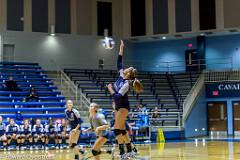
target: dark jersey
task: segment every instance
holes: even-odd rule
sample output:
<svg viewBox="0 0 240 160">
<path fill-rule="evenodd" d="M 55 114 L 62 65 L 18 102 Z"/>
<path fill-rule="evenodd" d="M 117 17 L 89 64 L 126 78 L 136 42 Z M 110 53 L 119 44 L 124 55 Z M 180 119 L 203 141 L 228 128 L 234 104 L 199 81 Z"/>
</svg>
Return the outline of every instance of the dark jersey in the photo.
<svg viewBox="0 0 240 160">
<path fill-rule="evenodd" d="M 40 125 L 35 125 L 33 126 L 33 130 L 32 130 L 34 134 L 40 134 L 44 133 L 44 129 L 42 124 Z"/>
<path fill-rule="evenodd" d="M 53 125 L 49 125 L 49 124 L 45 126 L 45 132 L 49 134 L 55 134 L 57 131 L 56 126 L 52 124 Z"/>
<path fill-rule="evenodd" d="M 129 88 L 129 84 L 128 80 L 127 80 L 123 78 L 123 72 L 122 59 L 122 55 L 121 57 L 119 54 L 117 63 L 118 65 L 118 70 L 120 75 L 119 77 L 114 84 L 113 88 L 115 92 L 113 96 L 116 106 L 116 110 L 118 108 L 125 107 L 129 107 L 128 94 Z"/>
<path fill-rule="evenodd" d="M 79 125 L 81 124 L 81 120 L 79 112 L 75 109 L 70 110 L 72 111 L 65 110 L 65 114 L 66 118 L 69 122 L 69 124 L 71 128 L 72 129 L 76 128 L 79 123 Z"/>
<path fill-rule="evenodd" d="M 5 123 L 0 123 L 0 137 L 4 135 L 5 133 L 6 126 Z"/>
<path fill-rule="evenodd" d="M 32 128 L 31 130 L 31 125 L 26 126 L 22 125 L 20 127 L 22 135 L 23 134 L 31 134 Z"/>
<path fill-rule="evenodd" d="M 66 132 L 66 133 L 70 131 L 72 129 L 67 125 L 58 124 L 57 128 L 59 133 Z"/>
<path fill-rule="evenodd" d="M 16 124 L 12 125 L 8 124 L 10 125 L 7 125 L 6 129 L 6 133 L 11 134 L 18 134 L 16 133 L 20 132 L 19 126 Z"/>
</svg>

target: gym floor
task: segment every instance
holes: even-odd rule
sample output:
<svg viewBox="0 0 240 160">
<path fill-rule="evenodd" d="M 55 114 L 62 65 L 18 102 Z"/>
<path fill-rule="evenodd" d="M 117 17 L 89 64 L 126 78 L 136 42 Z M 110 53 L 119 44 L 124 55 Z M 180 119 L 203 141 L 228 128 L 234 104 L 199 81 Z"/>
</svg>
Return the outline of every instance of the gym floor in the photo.
<svg viewBox="0 0 240 160">
<path fill-rule="evenodd" d="M 159 144 L 153 144 L 137 145 L 138 151 L 139 149 L 140 154 L 137 159 L 144 160 L 186 160 L 228 160 L 240 160 L 240 144 L 237 140 L 232 141 L 226 140 L 210 141 L 206 141 L 203 139 L 199 139 L 198 141 L 194 140 L 188 141 L 170 142 Z M 42 150 L 24 151 L 0 151 L 0 159 L 3 160 L 22 159 L 31 160 L 35 159 L 40 160 L 74 160 L 74 155 L 72 151 L 68 149 L 62 150 L 50 150 L 46 151 Z M 100 156 L 102 160 L 112 160 L 111 155 L 104 154 Z M 84 158 L 91 156 L 90 148 L 85 150 L 87 150 L 87 154 Z M 93 159 L 92 157 L 88 159 Z M 119 158 L 115 158 L 116 160 Z"/>
</svg>

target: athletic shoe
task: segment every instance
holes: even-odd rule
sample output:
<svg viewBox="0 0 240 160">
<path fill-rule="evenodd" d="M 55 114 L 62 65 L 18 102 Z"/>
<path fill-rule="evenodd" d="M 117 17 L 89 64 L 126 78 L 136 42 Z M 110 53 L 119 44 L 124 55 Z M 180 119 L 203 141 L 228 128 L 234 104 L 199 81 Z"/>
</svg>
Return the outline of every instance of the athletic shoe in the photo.
<svg viewBox="0 0 240 160">
<path fill-rule="evenodd" d="M 113 160 L 115 157 L 115 148 L 114 146 L 111 150 L 111 156 Z"/>
<path fill-rule="evenodd" d="M 80 154 L 84 157 L 87 153 L 87 151 L 83 149 L 79 149 Z"/>
<path fill-rule="evenodd" d="M 132 152 L 129 152 L 125 154 L 125 157 L 128 158 L 136 158 L 136 154 L 133 150 Z"/>
<path fill-rule="evenodd" d="M 21 151 L 24 151 L 24 147 L 22 145 L 20 148 Z"/>
<path fill-rule="evenodd" d="M 128 158 L 126 154 L 122 154 L 124 155 L 120 155 L 120 160 L 127 160 Z"/>
<path fill-rule="evenodd" d="M 139 154 L 137 148 L 133 147 L 132 151 L 136 153 L 137 154 Z"/>
</svg>

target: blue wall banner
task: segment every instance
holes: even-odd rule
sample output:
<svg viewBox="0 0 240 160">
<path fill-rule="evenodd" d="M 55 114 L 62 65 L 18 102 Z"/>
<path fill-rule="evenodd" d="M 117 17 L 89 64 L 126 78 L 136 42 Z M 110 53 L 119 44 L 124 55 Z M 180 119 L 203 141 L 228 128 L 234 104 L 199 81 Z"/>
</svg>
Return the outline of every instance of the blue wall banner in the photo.
<svg viewBox="0 0 240 160">
<path fill-rule="evenodd" d="M 219 98 L 236 97 L 240 97 L 240 82 L 222 82 L 220 83 L 216 83 L 206 84 L 206 97 L 209 98 Z"/>
</svg>

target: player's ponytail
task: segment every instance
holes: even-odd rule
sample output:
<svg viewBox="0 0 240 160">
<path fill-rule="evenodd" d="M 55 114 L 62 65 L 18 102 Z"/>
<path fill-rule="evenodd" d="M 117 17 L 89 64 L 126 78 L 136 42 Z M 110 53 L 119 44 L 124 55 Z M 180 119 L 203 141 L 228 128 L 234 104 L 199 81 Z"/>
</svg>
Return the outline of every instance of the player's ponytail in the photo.
<svg viewBox="0 0 240 160">
<path fill-rule="evenodd" d="M 143 86 L 141 82 L 136 78 L 137 74 L 137 70 L 135 68 L 131 67 L 129 68 L 131 69 L 130 76 L 131 82 L 130 83 L 133 89 L 136 93 L 140 93 L 143 92 Z"/>
<path fill-rule="evenodd" d="M 133 89 L 136 93 L 140 93 L 143 92 L 143 86 L 141 82 L 136 78 L 135 78 L 133 82 Z"/>
</svg>

